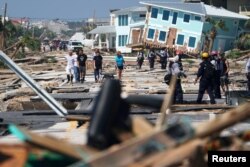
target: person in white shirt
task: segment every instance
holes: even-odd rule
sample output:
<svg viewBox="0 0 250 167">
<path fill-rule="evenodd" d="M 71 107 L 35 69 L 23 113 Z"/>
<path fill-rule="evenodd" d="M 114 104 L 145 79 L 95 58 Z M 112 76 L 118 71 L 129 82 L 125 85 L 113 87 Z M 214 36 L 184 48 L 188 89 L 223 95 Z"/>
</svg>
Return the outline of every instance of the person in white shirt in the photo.
<svg viewBox="0 0 250 167">
<path fill-rule="evenodd" d="M 73 84 L 73 80 L 74 68 L 74 60 L 73 51 L 71 50 L 67 53 L 69 54 L 65 56 L 66 62 L 67 60 L 67 65 L 65 69 L 66 70 L 67 78 L 67 83 L 71 82 L 69 83 Z"/>
<path fill-rule="evenodd" d="M 73 77 L 74 75 L 73 82 L 80 82 L 79 67 L 77 60 L 77 55 L 74 51 L 72 56 L 73 58 L 73 66 L 74 74 Z"/>
<path fill-rule="evenodd" d="M 249 57 L 247 62 L 246 65 L 246 76 L 248 80 L 248 83 L 247 81 L 248 85 L 248 93 L 250 96 L 250 57 Z"/>
<path fill-rule="evenodd" d="M 181 51 L 177 50 L 175 53 L 177 54 L 173 57 L 168 58 L 168 61 L 177 62 L 179 61 L 179 56 L 180 58 Z"/>
<path fill-rule="evenodd" d="M 183 91 L 181 83 L 181 71 L 182 73 L 179 63 L 180 60 L 176 58 L 176 59 L 171 60 L 169 64 L 169 71 L 172 75 L 176 75 L 177 77 L 176 85 L 175 90 L 173 102 L 173 104 L 179 103 L 183 103 Z"/>
</svg>

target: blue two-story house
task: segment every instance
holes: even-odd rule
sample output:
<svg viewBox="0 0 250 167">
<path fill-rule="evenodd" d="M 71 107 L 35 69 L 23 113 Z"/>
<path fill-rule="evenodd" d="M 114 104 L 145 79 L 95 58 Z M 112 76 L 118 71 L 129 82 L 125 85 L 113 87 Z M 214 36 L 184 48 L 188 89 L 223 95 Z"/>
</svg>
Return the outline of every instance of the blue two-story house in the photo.
<svg viewBox="0 0 250 167">
<path fill-rule="evenodd" d="M 225 26 L 227 27 L 227 31 L 219 30 L 217 31 L 217 35 L 214 42 L 213 50 L 219 50 L 223 51 L 228 50 L 232 48 L 235 40 L 239 35 L 239 33 L 244 31 L 243 28 L 244 22 L 250 18 L 236 13 L 232 12 L 225 9 L 206 5 L 202 2 L 198 2 L 194 3 L 178 1 L 179 2 L 169 2 L 165 1 L 158 2 L 150 1 L 148 2 L 139 2 L 147 7 L 147 15 L 144 28 L 143 41 L 145 43 L 152 46 L 175 47 L 181 50 L 184 50 L 192 52 L 199 52 L 204 48 L 204 44 L 205 38 L 212 26 L 209 22 L 206 21 L 208 17 L 215 20 L 221 20 L 225 22 Z"/>
</svg>

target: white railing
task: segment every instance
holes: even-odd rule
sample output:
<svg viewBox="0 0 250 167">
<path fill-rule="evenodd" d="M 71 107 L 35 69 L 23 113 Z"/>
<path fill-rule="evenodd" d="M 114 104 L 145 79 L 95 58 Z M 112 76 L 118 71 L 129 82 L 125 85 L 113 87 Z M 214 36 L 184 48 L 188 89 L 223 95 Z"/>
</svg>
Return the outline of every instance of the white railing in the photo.
<svg viewBox="0 0 250 167">
<path fill-rule="evenodd" d="M 250 5 L 240 5 L 239 8 L 239 13 L 241 14 L 250 16 Z"/>
<path fill-rule="evenodd" d="M 145 18 L 132 18 L 130 22 L 130 24 L 136 24 L 134 23 L 144 22 L 145 20 Z"/>
</svg>

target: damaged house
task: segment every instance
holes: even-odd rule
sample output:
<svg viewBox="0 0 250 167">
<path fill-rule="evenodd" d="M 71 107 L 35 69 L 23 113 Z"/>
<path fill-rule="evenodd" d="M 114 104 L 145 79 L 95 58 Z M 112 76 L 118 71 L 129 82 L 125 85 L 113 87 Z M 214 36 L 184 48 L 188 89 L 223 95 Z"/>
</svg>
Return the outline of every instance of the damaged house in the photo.
<svg viewBox="0 0 250 167">
<path fill-rule="evenodd" d="M 146 6 L 148 10 L 145 24 L 143 40 L 144 44 L 156 47 L 166 47 L 167 45 L 170 47 L 175 47 L 182 50 L 193 52 L 197 52 L 203 50 L 205 46 L 206 40 L 211 40 L 209 38 L 212 26 L 211 20 L 220 21 L 224 24 L 225 29 L 217 29 L 216 36 L 213 42 L 212 50 L 218 50 L 225 51 L 233 48 L 234 42 L 244 30 L 244 22 L 250 18 L 227 10 L 223 8 L 218 8 L 213 6 L 207 5 L 202 2 L 181 2 L 183 1 L 175 2 L 155 2 L 151 1 L 149 2 L 139 2 Z"/>
</svg>

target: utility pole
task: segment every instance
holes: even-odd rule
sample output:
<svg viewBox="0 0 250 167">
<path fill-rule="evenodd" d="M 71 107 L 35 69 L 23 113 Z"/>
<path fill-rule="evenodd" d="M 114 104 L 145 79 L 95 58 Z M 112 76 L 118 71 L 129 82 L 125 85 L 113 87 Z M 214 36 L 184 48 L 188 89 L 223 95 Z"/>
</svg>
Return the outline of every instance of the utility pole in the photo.
<svg viewBox="0 0 250 167">
<path fill-rule="evenodd" d="M 5 20 L 7 13 L 7 3 L 5 3 L 4 12 L 3 25 L 4 27 L 5 25 Z"/>
<path fill-rule="evenodd" d="M 5 20 L 7 13 L 7 3 L 5 3 L 4 11 L 3 20 L 2 18 L 3 29 L 1 33 L 1 42 L 0 49 L 3 50 L 4 50 L 5 46 Z"/>
<path fill-rule="evenodd" d="M 95 22 L 95 10 L 94 8 L 93 15 L 93 19 L 92 30 L 94 28 Z"/>
</svg>

